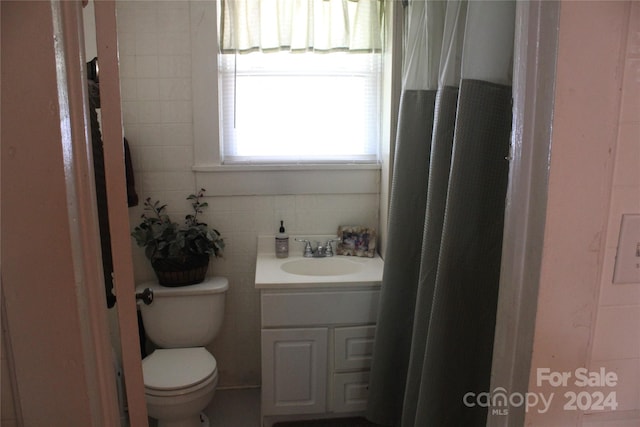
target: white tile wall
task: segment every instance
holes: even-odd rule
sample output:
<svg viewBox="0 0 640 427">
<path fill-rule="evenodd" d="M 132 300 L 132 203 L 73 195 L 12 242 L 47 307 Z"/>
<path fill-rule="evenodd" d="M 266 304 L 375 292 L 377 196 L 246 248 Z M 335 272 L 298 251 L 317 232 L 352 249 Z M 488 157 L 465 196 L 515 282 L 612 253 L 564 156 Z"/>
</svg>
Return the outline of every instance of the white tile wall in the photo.
<svg viewBox="0 0 640 427">
<path fill-rule="evenodd" d="M 640 213 L 640 2 L 631 2 L 631 13 L 628 32 L 626 54 L 624 60 L 624 72 L 618 134 L 608 226 L 606 232 L 606 244 L 601 281 L 599 305 L 593 339 L 591 369 L 596 369 L 600 366 L 617 373 L 620 381 L 616 389 L 619 406 L 618 411 L 636 411 L 634 420 L 629 424 L 622 418 L 617 425 L 637 425 L 637 412 L 640 408 L 640 323 L 640 283 L 632 284 L 613 284 L 612 279 L 622 214 L 629 213 Z M 585 425 L 605 425 L 598 422 L 593 423 L 585 422 Z"/>
<path fill-rule="evenodd" d="M 193 171 L 193 122 L 191 78 L 190 21 L 189 2 L 122 1 L 117 4 L 123 112 L 125 134 L 130 143 L 138 194 L 142 200 L 147 197 L 164 201 L 176 219 L 183 217 L 191 209 L 185 197 L 196 190 Z M 210 273 L 227 276 L 230 280 L 224 324 L 221 334 L 211 346 L 211 350 L 218 360 L 221 386 L 256 385 L 260 383 L 260 318 L 259 295 L 254 288 L 256 236 L 276 233 L 280 220 L 284 220 L 288 232 L 292 234 L 327 234 L 335 232 L 340 224 L 364 225 L 377 228 L 379 200 L 378 194 L 309 194 L 305 195 L 236 196 L 206 197 L 210 207 L 204 213 L 205 221 L 219 230 L 226 240 L 225 258 L 213 260 L 210 266 Z M 136 281 L 152 280 L 154 276 L 141 248 L 133 247 Z M 139 206 L 130 210 L 131 227 L 137 225 L 143 207 Z"/>
</svg>

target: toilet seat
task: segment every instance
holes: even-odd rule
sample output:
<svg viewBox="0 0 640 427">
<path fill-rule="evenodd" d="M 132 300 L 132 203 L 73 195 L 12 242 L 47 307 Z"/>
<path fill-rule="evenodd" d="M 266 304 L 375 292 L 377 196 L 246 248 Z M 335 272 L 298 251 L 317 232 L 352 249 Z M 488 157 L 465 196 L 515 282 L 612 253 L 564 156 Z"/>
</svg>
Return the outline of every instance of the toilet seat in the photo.
<svg viewBox="0 0 640 427">
<path fill-rule="evenodd" d="M 218 380 L 217 371 L 213 375 L 204 381 L 192 387 L 184 389 L 163 390 L 151 389 L 145 386 L 145 396 L 148 398 L 163 398 L 167 397 L 174 398 L 187 395 L 192 394 L 205 389 L 211 386 L 211 390 L 215 389 Z"/>
<path fill-rule="evenodd" d="M 152 396 L 177 396 L 192 393 L 207 387 L 217 380 L 217 363 L 214 357 L 203 347 L 190 348 L 159 349 L 145 358 L 142 362 L 145 390 L 146 394 Z"/>
</svg>

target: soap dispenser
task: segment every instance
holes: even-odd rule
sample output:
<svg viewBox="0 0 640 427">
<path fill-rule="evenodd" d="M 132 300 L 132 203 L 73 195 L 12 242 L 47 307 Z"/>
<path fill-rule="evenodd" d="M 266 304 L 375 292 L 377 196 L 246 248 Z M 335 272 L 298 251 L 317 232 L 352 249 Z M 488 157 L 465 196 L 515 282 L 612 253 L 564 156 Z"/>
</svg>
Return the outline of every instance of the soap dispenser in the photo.
<svg viewBox="0 0 640 427">
<path fill-rule="evenodd" d="M 280 224 L 279 233 L 275 237 L 275 252 L 277 258 L 287 258 L 289 251 L 289 236 L 286 234 L 282 219 L 281 219 Z"/>
</svg>

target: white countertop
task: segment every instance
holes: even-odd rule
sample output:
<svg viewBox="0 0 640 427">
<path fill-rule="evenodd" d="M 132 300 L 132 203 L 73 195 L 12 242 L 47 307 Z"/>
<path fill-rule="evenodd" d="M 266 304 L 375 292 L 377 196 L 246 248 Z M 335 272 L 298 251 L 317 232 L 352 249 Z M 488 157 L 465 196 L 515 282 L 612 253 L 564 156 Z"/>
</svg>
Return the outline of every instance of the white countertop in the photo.
<svg viewBox="0 0 640 427">
<path fill-rule="evenodd" d="M 307 239 L 313 241 L 324 241 L 335 236 L 304 235 L 306 236 L 290 236 L 289 249 L 289 258 L 279 258 L 275 257 L 274 240 L 275 236 L 259 236 L 256 267 L 255 288 L 262 289 L 317 288 L 376 286 L 381 285 L 384 262 L 377 254 L 374 258 L 335 255 L 327 258 L 306 258 L 302 256 L 304 245 L 294 240 L 295 237 Z M 322 265 L 322 263 L 330 265 L 332 259 L 358 264 L 357 272 L 347 274 L 331 275 L 326 271 L 321 275 L 293 274 L 283 270 L 282 265 L 291 261 L 304 260 Z"/>
</svg>

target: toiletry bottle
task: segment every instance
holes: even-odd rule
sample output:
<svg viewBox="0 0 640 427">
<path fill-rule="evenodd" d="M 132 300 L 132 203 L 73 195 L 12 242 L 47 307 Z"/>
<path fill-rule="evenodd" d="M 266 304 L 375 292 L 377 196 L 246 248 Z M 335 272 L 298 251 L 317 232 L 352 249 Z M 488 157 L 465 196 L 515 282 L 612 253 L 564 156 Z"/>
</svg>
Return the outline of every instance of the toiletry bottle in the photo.
<svg viewBox="0 0 640 427">
<path fill-rule="evenodd" d="M 285 229 L 283 225 L 283 221 L 280 221 L 281 223 L 278 234 L 276 234 L 275 239 L 275 250 L 277 258 L 287 258 L 289 251 L 289 236 L 285 233 Z"/>
</svg>

